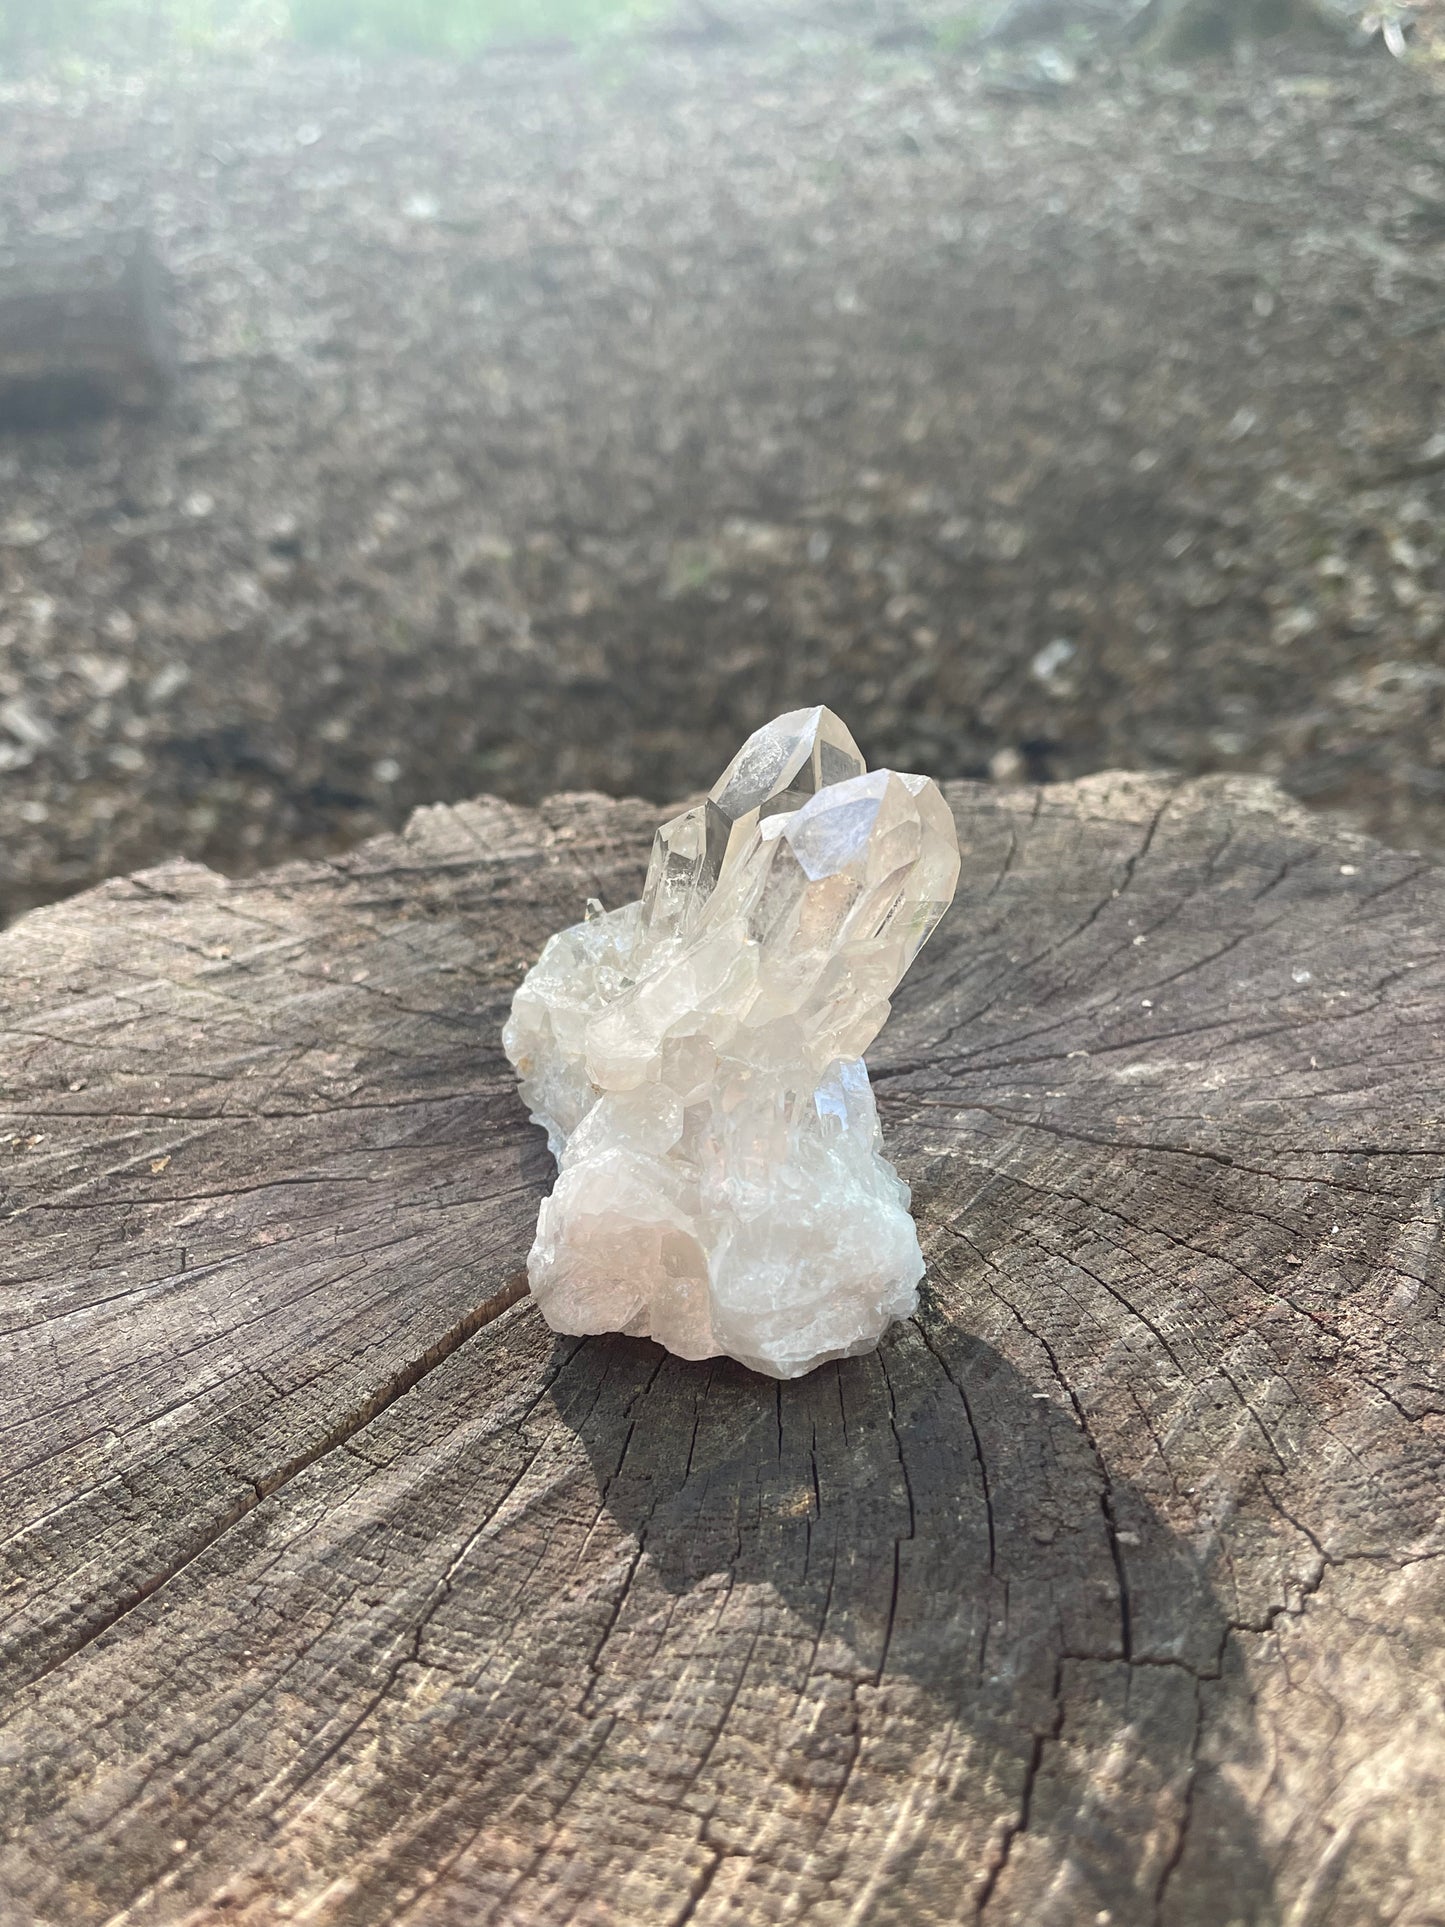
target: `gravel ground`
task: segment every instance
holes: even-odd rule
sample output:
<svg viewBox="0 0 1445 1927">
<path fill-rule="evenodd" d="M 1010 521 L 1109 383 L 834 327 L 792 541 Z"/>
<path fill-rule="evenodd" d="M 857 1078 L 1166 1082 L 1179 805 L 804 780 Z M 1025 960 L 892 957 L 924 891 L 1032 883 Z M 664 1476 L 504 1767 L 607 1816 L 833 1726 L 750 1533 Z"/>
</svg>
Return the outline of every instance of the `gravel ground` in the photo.
<svg viewBox="0 0 1445 1927">
<path fill-rule="evenodd" d="M 885 34 L 758 32 L 713 44 L 639 43 L 588 56 L 535 52 L 452 67 L 273 56 L 242 66 L 167 64 L 134 79 L 31 80 L 0 90 L 0 241 L 146 222 L 174 274 L 184 367 L 163 413 L 0 438 L 0 915 L 181 850 L 228 871 L 346 845 L 433 799 L 591 787 L 668 799 L 710 777 L 749 726 L 787 705 L 828 700 L 875 758 L 944 775 L 1058 779 L 1109 766 L 1255 770 L 1397 842 L 1445 850 L 1445 113 L 1438 87 L 1380 54 L 1190 72 L 1096 70 L 1059 89 L 1035 66 L 983 70 Z"/>
</svg>

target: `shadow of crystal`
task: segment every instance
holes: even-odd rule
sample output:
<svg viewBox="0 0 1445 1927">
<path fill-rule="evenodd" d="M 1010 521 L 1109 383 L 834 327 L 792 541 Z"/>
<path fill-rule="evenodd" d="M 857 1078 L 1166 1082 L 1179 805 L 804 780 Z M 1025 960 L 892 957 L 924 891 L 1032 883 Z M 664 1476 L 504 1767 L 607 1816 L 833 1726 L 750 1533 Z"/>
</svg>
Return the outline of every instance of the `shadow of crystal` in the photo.
<svg viewBox="0 0 1445 1927">
<path fill-rule="evenodd" d="M 928 1820 L 896 1837 L 867 1906 L 868 1923 L 975 1919 L 1050 1927 L 1106 1921 L 1110 1927 L 1272 1927 L 1279 1917 L 1257 1831 L 1225 1772 L 1258 1758 L 1248 1695 L 1220 1601 L 1200 1560 L 1127 1482 L 1104 1488 L 1099 1463 L 1065 1403 L 1039 1395 L 998 1352 L 926 1309 L 870 1354 L 779 1384 L 722 1359 L 691 1365 L 641 1339 L 558 1339 L 550 1398 L 588 1455 L 601 1508 L 639 1548 L 636 1584 L 699 1602 L 688 1669 L 705 1723 L 721 1690 L 745 1695 L 750 1666 L 798 1710 L 778 1734 L 773 1768 L 781 1803 L 799 1783 L 822 1784 L 841 1805 L 860 1746 L 916 1793 L 923 1768 Z M 776 1596 L 790 1627 L 738 1670 L 738 1630 L 751 1606 Z M 969 1841 L 967 1865 L 948 1860 L 948 1840 Z"/>
</svg>

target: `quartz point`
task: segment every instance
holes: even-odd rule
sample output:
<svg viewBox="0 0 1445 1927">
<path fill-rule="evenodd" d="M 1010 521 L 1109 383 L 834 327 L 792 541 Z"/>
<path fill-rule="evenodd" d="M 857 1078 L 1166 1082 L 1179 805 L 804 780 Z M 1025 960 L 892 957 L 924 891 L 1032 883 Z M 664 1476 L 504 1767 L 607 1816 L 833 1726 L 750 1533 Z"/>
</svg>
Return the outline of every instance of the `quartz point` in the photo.
<svg viewBox="0 0 1445 1927">
<path fill-rule="evenodd" d="M 750 736 L 706 798 L 657 830 L 642 900 L 588 918 L 552 937 L 517 991 L 502 1039 L 534 1121 L 546 1128 L 559 1179 L 542 1206 L 528 1268 L 531 1291 L 546 1322 L 559 1333 L 621 1332 L 651 1338 L 688 1360 L 724 1355 L 780 1379 L 871 1349 L 891 1322 L 912 1314 L 924 1268 L 905 1185 L 886 1159 L 863 1054 L 888 1017 L 892 992 L 952 900 L 960 865 L 955 822 L 937 786 L 925 776 L 868 770 L 851 734 L 827 708 L 783 714 Z"/>
</svg>

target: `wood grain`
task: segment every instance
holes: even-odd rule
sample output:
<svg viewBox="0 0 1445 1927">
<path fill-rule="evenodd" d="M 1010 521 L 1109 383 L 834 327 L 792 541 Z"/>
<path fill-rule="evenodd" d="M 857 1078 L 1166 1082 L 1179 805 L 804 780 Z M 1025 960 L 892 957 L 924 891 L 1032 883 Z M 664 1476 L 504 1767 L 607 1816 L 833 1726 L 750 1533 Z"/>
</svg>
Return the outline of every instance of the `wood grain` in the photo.
<svg viewBox="0 0 1445 1927">
<path fill-rule="evenodd" d="M 1445 1918 L 1440 1309 L 1445 1188 L 1445 886 L 1437 869 L 1328 828 L 1257 783 L 1105 777 L 1040 792 L 951 787 L 966 856 L 960 900 L 904 987 L 873 1062 L 886 1133 L 915 1196 L 930 1271 L 923 1311 L 870 1356 L 780 1387 L 724 1362 L 689 1366 L 640 1341 L 554 1339 L 522 1297 L 520 1270 L 551 1167 L 499 1051 L 498 1026 L 521 970 L 586 897 L 635 893 L 656 809 L 586 797 L 432 810 L 348 859 L 235 883 L 178 863 L 31 915 L 0 937 L 4 1367 L 0 1918 L 9 1923 L 731 1923 L 1422 1927 Z"/>
</svg>

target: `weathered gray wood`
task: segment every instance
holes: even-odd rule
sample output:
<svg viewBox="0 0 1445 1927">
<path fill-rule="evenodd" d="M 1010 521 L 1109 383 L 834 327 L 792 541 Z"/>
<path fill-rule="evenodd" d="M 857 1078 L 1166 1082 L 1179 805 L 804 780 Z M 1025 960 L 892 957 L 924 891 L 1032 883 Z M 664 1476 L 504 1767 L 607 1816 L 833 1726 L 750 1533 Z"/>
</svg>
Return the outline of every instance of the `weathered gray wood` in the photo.
<svg viewBox="0 0 1445 1927">
<path fill-rule="evenodd" d="M 71 241 L 48 240 L 15 245 L 0 253 L 0 426 L 41 427 L 109 409 L 151 409 L 162 400 L 176 370 L 175 344 L 167 307 L 168 280 L 143 232 Z"/>
<path fill-rule="evenodd" d="M 952 788 L 967 857 L 960 902 L 906 984 L 874 1065 L 886 1131 L 915 1192 L 931 1272 L 924 1311 L 872 1356 L 782 1387 L 625 1340 L 554 1340 L 516 1291 L 547 1164 L 496 1042 L 510 988 L 545 936 L 593 893 L 615 902 L 637 887 L 654 810 L 592 798 L 437 810 L 349 859 L 235 883 L 177 864 L 25 918 L 0 939 L 8 1178 L 0 1258 L 5 1364 L 1 1918 L 8 1922 L 848 1923 L 1428 1923 L 1445 1909 L 1438 1839 L 1445 1757 L 1439 1317 L 1445 1196 L 1445 885 L 1438 870 L 1327 828 L 1261 784 L 1110 777 L 1039 793 Z"/>
</svg>

